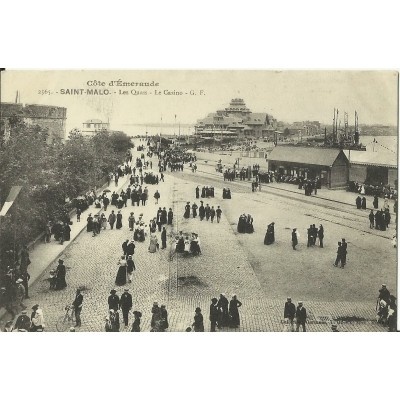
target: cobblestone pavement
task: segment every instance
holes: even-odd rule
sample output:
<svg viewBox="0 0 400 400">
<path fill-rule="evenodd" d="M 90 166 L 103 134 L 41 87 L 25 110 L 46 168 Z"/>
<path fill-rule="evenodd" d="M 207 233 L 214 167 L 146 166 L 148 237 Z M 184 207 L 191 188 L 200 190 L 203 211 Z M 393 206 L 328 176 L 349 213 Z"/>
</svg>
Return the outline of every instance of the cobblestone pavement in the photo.
<svg viewBox="0 0 400 400">
<path fill-rule="evenodd" d="M 194 187 L 205 179 L 201 174 L 176 173 L 166 174 L 165 182 L 158 185 L 149 185 L 149 201 L 146 207 L 123 207 L 123 228 L 119 230 L 104 230 L 96 238 L 84 230 L 66 250 L 62 257 L 67 267 L 67 289 L 60 291 L 49 291 L 47 278 L 49 271 L 55 264 L 50 265 L 30 288 L 30 299 L 25 302 L 29 309 L 36 302 L 44 309 L 47 331 L 55 331 L 57 319 L 64 314 L 63 307 L 72 302 L 77 287 L 83 288 L 84 299 L 81 331 L 104 331 L 104 319 L 108 312 L 107 298 L 111 289 L 115 288 L 115 280 L 122 242 L 133 236 L 128 228 L 127 219 L 130 212 L 143 213 L 146 224 L 155 215 L 159 206 L 174 209 L 174 222 L 173 231 L 197 232 L 201 240 L 202 254 L 198 257 L 175 255 L 173 260 L 169 262 L 169 248 L 152 253 L 148 253 L 148 237 L 144 243 L 136 243 L 134 260 L 136 265 L 133 282 L 117 289 L 119 296 L 127 287 L 133 295 L 134 309 L 142 312 L 142 331 L 150 331 L 151 307 L 154 301 L 166 305 L 169 312 L 169 331 L 183 331 L 193 322 L 194 310 L 198 305 L 203 309 L 206 330 L 209 330 L 208 311 L 211 297 L 218 297 L 219 293 L 226 293 L 228 298 L 235 292 L 242 303 L 241 312 L 241 325 L 239 329 L 223 329 L 230 331 L 286 331 L 286 326 L 282 321 L 284 303 L 287 295 L 291 295 L 294 301 L 303 300 L 309 316 L 308 331 L 330 331 L 330 321 L 336 318 L 355 319 L 353 323 L 339 324 L 340 331 L 381 331 L 386 330 L 375 323 L 375 291 L 370 298 L 332 295 L 336 287 L 349 284 L 350 288 L 345 290 L 345 295 L 352 291 L 351 281 L 359 275 L 352 275 L 351 268 L 340 271 L 322 264 L 328 259 L 332 262 L 334 246 L 330 245 L 326 249 L 308 248 L 322 260 L 320 268 L 316 268 L 316 263 L 307 263 L 307 249 L 302 246 L 297 260 L 290 260 L 289 265 L 281 269 L 282 255 L 291 250 L 283 236 L 287 234 L 283 227 L 291 226 L 293 215 L 293 204 L 299 204 L 297 199 L 281 201 L 280 197 L 257 192 L 256 198 L 246 191 L 235 193 L 232 200 L 221 200 L 221 190 L 216 185 L 216 198 L 205 200 L 211 205 L 221 205 L 223 212 L 221 223 L 200 222 L 198 217 L 185 220 L 183 214 L 186 201 L 194 202 Z M 256 222 L 256 232 L 252 235 L 240 235 L 236 233 L 236 221 L 239 213 L 250 210 L 262 223 Z M 287 216 L 280 222 L 276 233 L 277 243 L 273 246 L 260 245 L 263 241 L 265 224 L 276 216 L 277 206 Z M 386 271 L 378 263 L 375 271 L 376 281 L 367 284 L 376 290 L 387 276 L 379 274 L 379 269 Z M 310 219 L 301 212 L 296 223 L 300 226 Z M 153 194 L 157 188 L 161 194 L 159 204 L 155 205 Z M 373 245 L 376 238 L 371 235 L 369 242 L 362 241 L 363 247 Z M 371 251 L 367 251 L 365 260 L 371 259 Z M 391 287 L 392 282 L 389 278 L 386 283 Z M 300 285 L 292 284 L 299 278 Z M 271 202 L 271 209 L 264 201 Z M 355 251 L 349 246 L 351 254 Z M 330 278 L 332 286 L 327 284 Z"/>
</svg>

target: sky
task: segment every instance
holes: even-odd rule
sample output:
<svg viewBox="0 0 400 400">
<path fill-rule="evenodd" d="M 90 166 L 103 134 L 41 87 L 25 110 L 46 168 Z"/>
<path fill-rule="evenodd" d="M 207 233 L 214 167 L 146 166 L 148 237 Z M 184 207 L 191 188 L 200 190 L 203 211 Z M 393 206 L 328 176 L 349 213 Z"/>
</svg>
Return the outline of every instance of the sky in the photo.
<svg viewBox="0 0 400 400">
<path fill-rule="evenodd" d="M 81 128 L 84 121 L 95 118 L 109 120 L 112 129 L 121 129 L 126 124 L 155 124 L 159 123 L 170 124 L 177 122 L 184 124 L 193 124 L 210 113 L 228 106 L 231 98 L 241 97 L 252 112 L 267 112 L 278 120 L 288 122 L 314 120 L 329 124 L 332 122 L 334 108 L 338 108 L 342 121 L 344 110 L 349 113 L 349 124 L 354 124 L 354 111 L 357 110 L 360 124 L 374 124 L 397 125 L 398 105 L 398 73 L 389 71 L 257 71 L 239 70 L 224 71 L 206 70 L 176 70 L 172 71 L 162 70 L 115 70 L 111 71 L 73 70 L 68 71 L 58 70 L 47 71 L 9 70 L 1 72 L 1 102 L 15 102 L 16 92 L 19 91 L 21 103 L 62 106 L 67 108 L 67 132 L 76 127 Z M 119 81 L 126 82 L 158 82 L 158 87 L 110 86 L 110 82 Z M 83 89 L 83 95 L 61 94 L 62 89 Z M 87 94 L 87 89 L 110 90 L 110 95 L 94 94 Z M 132 89 L 147 91 L 147 94 L 131 94 Z M 104 82 L 104 86 L 93 85 L 93 81 Z M 119 94 L 119 90 L 127 91 L 129 94 Z M 167 94 L 174 91 L 183 95 Z"/>
</svg>

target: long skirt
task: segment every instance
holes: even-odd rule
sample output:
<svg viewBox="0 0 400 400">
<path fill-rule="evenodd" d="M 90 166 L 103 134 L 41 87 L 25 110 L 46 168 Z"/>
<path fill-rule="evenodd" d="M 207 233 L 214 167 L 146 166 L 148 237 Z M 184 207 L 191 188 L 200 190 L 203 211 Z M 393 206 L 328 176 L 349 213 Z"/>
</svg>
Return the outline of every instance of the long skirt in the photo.
<svg viewBox="0 0 400 400">
<path fill-rule="evenodd" d="M 118 270 L 115 282 L 116 285 L 121 286 L 126 284 L 127 280 L 127 267 L 122 265 L 121 265 Z"/>
</svg>

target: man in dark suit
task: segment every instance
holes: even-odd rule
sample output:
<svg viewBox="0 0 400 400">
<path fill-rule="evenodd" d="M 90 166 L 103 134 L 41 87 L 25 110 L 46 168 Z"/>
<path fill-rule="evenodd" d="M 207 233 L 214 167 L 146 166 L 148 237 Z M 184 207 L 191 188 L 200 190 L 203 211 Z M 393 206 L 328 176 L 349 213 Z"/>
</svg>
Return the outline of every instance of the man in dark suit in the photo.
<svg viewBox="0 0 400 400">
<path fill-rule="evenodd" d="M 302 302 L 298 302 L 298 308 L 297 306 L 295 317 L 296 315 L 296 332 L 300 332 L 299 331 L 300 324 L 302 326 L 303 330 L 303 332 L 306 332 L 306 325 L 305 327 L 307 317 L 306 310 L 303 306 L 303 304 Z"/>
<path fill-rule="evenodd" d="M 80 318 L 82 307 L 83 300 L 83 296 L 80 289 L 77 289 L 76 294 L 75 300 L 73 301 L 72 305 L 74 308 L 76 323 L 75 327 L 80 327 L 81 325 L 81 318 Z"/>
<path fill-rule="evenodd" d="M 294 319 L 296 312 L 296 308 L 294 304 L 292 302 L 290 297 L 288 297 L 287 300 L 287 302 L 285 302 L 284 313 L 284 319 L 287 320 L 291 327 L 291 330 L 293 333 L 294 329 Z"/>
<path fill-rule="evenodd" d="M 120 300 L 118 295 L 116 295 L 116 290 L 114 289 L 110 291 L 110 295 L 108 298 L 108 308 L 114 310 L 115 312 L 118 311 L 120 303 Z"/>
<path fill-rule="evenodd" d="M 217 305 L 218 301 L 217 298 L 212 298 L 211 300 L 210 309 L 210 313 L 209 317 L 211 324 L 211 332 L 215 332 L 216 330 L 217 323 L 218 321 L 219 313 Z"/>
<path fill-rule="evenodd" d="M 119 304 L 122 311 L 125 327 L 129 326 L 128 325 L 129 311 L 132 309 L 133 303 L 131 294 L 129 293 L 129 289 L 125 289 L 123 294 L 121 296 L 120 302 Z"/>
</svg>

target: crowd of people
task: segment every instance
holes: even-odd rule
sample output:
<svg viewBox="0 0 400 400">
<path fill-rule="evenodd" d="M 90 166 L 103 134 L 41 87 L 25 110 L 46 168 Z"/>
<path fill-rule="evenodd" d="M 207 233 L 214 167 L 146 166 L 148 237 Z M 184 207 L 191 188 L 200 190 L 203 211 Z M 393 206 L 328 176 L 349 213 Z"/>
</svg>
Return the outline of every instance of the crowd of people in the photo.
<svg viewBox="0 0 400 400">
<path fill-rule="evenodd" d="M 203 186 L 200 191 L 200 187 L 198 185 L 195 189 L 195 194 L 197 199 L 202 198 L 214 198 L 215 194 L 214 189 L 214 187 L 210 186 L 211 187 L 205 186 Z"/>
<path fill-rule="evenodd" d="M 237 229 L 238 233 L 254 233 L 253 220 L 252 215 L 243 213 L 239 218 L 237 226 Z"/>
</svg>

